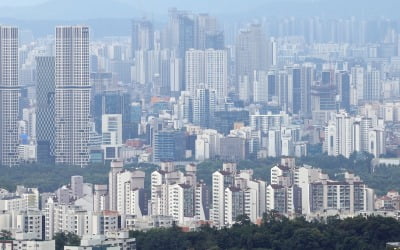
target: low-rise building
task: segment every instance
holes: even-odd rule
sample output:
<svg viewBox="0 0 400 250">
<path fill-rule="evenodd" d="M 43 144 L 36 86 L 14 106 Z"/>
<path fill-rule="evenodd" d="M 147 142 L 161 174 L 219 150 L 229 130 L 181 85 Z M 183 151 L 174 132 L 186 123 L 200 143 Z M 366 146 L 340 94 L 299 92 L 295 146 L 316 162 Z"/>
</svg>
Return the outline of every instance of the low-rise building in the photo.
<svg viewBox="0 0 400 250">
<path fill-rule="evenodd" d="M 118 231 L 116 232 L 110 232 L 104 235 L 85 235 L 82 237 L 80 246 L 64 246 L 64 250 L 96 250 L 100 249 L 105 250 L 136 250 L 136 238 L 129 238 L 129 231 Z"/>
</svg>

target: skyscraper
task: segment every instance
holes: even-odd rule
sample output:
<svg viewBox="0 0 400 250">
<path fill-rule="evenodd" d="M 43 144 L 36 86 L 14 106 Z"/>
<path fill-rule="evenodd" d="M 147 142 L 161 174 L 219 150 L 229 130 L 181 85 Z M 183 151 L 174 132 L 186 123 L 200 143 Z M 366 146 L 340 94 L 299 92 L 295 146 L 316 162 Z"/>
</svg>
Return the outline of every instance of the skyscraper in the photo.
<svg viewBox="0 0 400 250">
<path fill-rule="evenodd" d="M 290 111 L 291 110 L 293 114 L 299 114 L 300 110 L 301 110 L 302 98 L 301 92 L 302 88 L 301 83 L 301 69 L 297 66 L 290 70 L 289 78 L 290 80 L 290 84 L 292 91 L 291 100 L 292 98 L 291 107 Z"/>
<path fill-rule="evenodd" d="M 56 71 L 56 101 L 55 105 L 56 109 L 55 121 L 56 127 L 56 163 L 69 165 L 84 166 L 88 165 L 89 159 L 88 145 L 90 128 L 89 124 L 90 108 L 90 91 L 89 68 L 89 28 L 84 26 L 60 26 L 56 28 Z"/>
<path fill-rule="evenodd" d="M 253 101 L 257 103 L 267 103 L 268 101 L 268 84 L 267 73 L 264 71 L 255 71 L 254 75 L 253 90 Z"/>
<path fill-rule="evenodd" d="M 307 63 L 302 65 L 301 72 L 301 91 L 300 89 L 301 97 L 301 109 L 300 111 L 303 117 L 311 117 L 311 86 L 313 83 L 315 79 L 315 65 L 310 63 Z"/>
<path fill-rule="evenodd" d="M 217 31 L 213 32 L 207 32 L 205 35 L 205 49 L 210 49 L 221 50 L 225 49 L 225 41 L 224 32 L 220 31 Z"/>
<path fill-rule="evenodd" d="M 39 57 L 36 57 L 37 87 L 37 135 L 38 157 L 38 162 L 52 161 L 55 151 L 55 58 L 51 56 L 43 56 Z"/>
<path fill-rule="evenodd" d="M 321 81 L 315 81 L 311 88 L 312 113 L 312 118 L 315 124 L 321 124 L 327 122 L 329 119 L 329 114 L 333 111 L 337 110 L 337 92 L 338 94 L 336 83 L 334 71 L 332 69 L 322 70 L 321 77 Z"/>
<path fill-rule="evenodd" d="M 193 101 L 193 124 L 200 126 L 203 128 L 212 128 L 214 124 L 215 112 L 215 91 L 208 89 L 197 89 Z"/>
<path fill-rule="evenodd" d="M 279 93 L 277 86 L 278 88 L 277 79 L 277 72 L 275 71 L 271 71 L 267 74 L 268 92 L 268 99 L 269 101 L 273 99 L 274 97 L 277 98 L 277 94 Z"/>
<path fill-rule="evenodd" d="M 196 21 L 195 23 L 196 16 L 188 12 L 184 11 L 179 11 L 176 9 L 171 9 L 169 12 L 169 22 L 167 32 L 168 30 L 168 44 L 176 53 L 177 57 L 185 59 L 185 52 L 192 48 L 196 48 Z"/>
<path fill-rule="evenodd" d="M 18 68 L 18 30 L 16 27 L 0 26 L 0 165 L 9 166 L 14 166 L 18 164 L 18 154 L 17 150 L 18 146 L 18 131 L 17 126 L 19 107 L 19 91 Z"/>
<path fill-rule="evenodd" d="M 258 24 L 251 24 L 249 28 L 244 30 L 241 30 L 237 37 L 236 44 L 236 78 L 238 82 L 239 77 L 247 75 L 250 79 L 250 82 L 253 82 L 253 72 L 256 70 L 267 70 L 267 44 L 266 37 L 262 25 Z"/>
<path fill-rule="evenodd" d="M 123 142 L 130 138 L 134 138 L 137 134 L 136 129 L 137 131 L 137 125 L 131 121 L 131 99 L 130 94 L 122 91 L 104 91 L 104 92 L 95 96 L 94 97 L 93 117 L 95 122 L 97 132 L 100 133 L 102 132 L 102 116 L 106 114 L 122 114 L 122 140 Z"/>
<path fill-rule="evenodd" d="M 123 171 L 123 162 L 119 161 L 112 161 L 110 166 L 111 168 L 109 174 L 109 182 L 108 180 L 109 186 L 109 207 L 111 211 L 116 211 L 117 209 L 117 179 L 118 173 L 119 173 Z"/>
<path fill-rule="evenodd" d="M 184 160 L 185 156 L 186 143 L 185 134 L 184 132 L 178 131 L 167 130 L 163 130 L 155 133 L 153 137 L 153 162 L 168 161 L 177 161 Z"/>
<path fill-rule="evenodd" d="M 364 100 L 371 101 L 376 101 L 381 99 L 382 85 L 380 77 L 380 72 L 377 70 L 368 70 L 366 74 L 366 80 L 363 91 L 364 91 Z"/>
<path fill-rule="evenodd" d="M 205 81 L 206 87 L 215 91 L 216 96 L 218 103 L 223 103 L 226 96 L 227 98 L 228 90 L 227 92 L 228 78 L 228 60 L 227 51 L 223 50 L 219 50 L 207 49 L 204 54 L 205 58 L 204 57 L 205 68 L 204 66 L 205 72 Z"/>
<path fill-rule="evenodd" d="M 356 66 L 352 68 L 351 69 L 351 84 L 353 89 L 355 89 L 355 100 L 356 104 L 360 101 L 364 100 L 364 91 L 365 79 L 365 75 L 364 68 L 360 66 Z"/>
<path fill-rule="evenodd" d="M 132 23 L 131 44 L 131 50 L 132 58 L 135 58 L 135 52 L 138 50 L 152 50 L 154 47 L 154 31 L 152 22 L 149 21 L 145 19 L 141 20 L 133 20 Z"/>
<path fill-rule="evenodd" d="M 233 163 L 223 164 L 223 170 L 214 172 L 212 176 L 212 210 L 210 210 L 210 218 L 213 223 L 213 225 L 221 227 L 225 224 L 225 216 L 224 218 L 225 210 L 224 201 L 226 188 L 234 186 L 234 179 L 236 172 L 236 164 Z"/>
<path fill-rule="evenodd" d="M 340 87 L 340 108 L 345 110 L 350 113 L 351 94 L 350 76 L 348 72 L 347 72 L 344 71 L 339 73 L 339 78 L 338 76 L 340 83 L 339 81 Z"/>
<path fill-rule="evenodd" d="M 198 50 L 190 49 L 190 50 L 186 52 L 185 62 L 186 60 L 185 69 L 185 76 L 186 90 L 190 92 L 193 95 L 196 91 L 196 89 L 205 87 L 204 84 L 205 84 L 204 80 L 204 51 L 202 50 Z"/>
<path fill-rule="evenodd" d="M 196 16 L 196 30 L 195 37 L 196 35 L 195 44 L 195 48 L 202 49 L 206 49 L 206 43 L 208 36 L 209 35 L 213 33 L 215 34 L 217 33 L 217 29 L 218 23 L 216 17 L 211 16 L 208 14 L 200 14 Z"/>
<path fill-rule="evenodd" d="M 208 49 L 204 51 L 192 49 L 186 52 L 186 61 L 185 73 L 186 81 L 186 90 L 191 92 L 192 96 L 195 94 L 197 89 L 206 88 L 216 91 L 216 96 L 219 103 L 223 103 L 224 99 L 227 95 L 228 70 L 227 53 L 225 50 L 218 50 Z"/>
<path fill-rule="evenodd" d="M 120 151 L 123 143 L 122 138 L 123 131 L 122 130 L 122 114 L 103 114 L 102 117 L 102 147 L 104 151 L 104 160 L 116 160 L 120 158 Z"/>
</svg>

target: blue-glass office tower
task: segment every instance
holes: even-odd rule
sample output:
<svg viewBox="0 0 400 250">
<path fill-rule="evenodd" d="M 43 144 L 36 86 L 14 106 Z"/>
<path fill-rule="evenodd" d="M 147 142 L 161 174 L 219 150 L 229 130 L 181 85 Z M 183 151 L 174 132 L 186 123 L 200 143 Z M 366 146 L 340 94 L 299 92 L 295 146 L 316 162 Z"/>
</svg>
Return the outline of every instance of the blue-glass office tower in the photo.
<svg viewBox="0 0 400 250">
<path fill-rule="evenodd" d="M 299 113 L 301 109 L 301 69 L 299 68 L 293 68 L 291 72 L 293 93 L 293 102 L 292 113 L 295 114 L 299 114 Z"/>
<path fill-rule="evenodd" d="M 205 35 L 205 48 L 208 49 L 222 50 L 225 49 L 225 43 L 224 32 L 222 31 L 216 31 L 212 32 L 207 32 Z"/>
<path fill-rule="evenodd" d="M 131 115 L 131 99 L 130 94 L 120 91 L 106 91 L 105 93 L 99 94 L 94 97 L 93 116 L 94 118 L 96 131 L 101 134 L 102 130 L 102 115 L 107 114 L 122 114 L 122 137 L 124 142 L 128 139 L 137 137 L 137 123 L 132 122 Z"/>
<path fill-rule="evenodd" d="M 138 50 L 152 50 L 154 47 L 154 30 L 152 22 L 148 20 L 144 19 L 140 20 L 134 20 L 132 21 L 131 40 L 131 48 L 132 58 L 135 58 L 135 52 Z"/>
<path fill-rule="evenodd" d="M 215 114 L 214 129 L 215 129 L 220 133 L 227 135 L 231 132 L 230 131 L 234 129 L 234 124 L 237 122 L 242 122 L 247 126 L 249 123 L 249 111 L 245 110 L 234 110 L 230 111 L 219 111 L 215 112 Z"/>
<path fill-rule="evenodd" d="M 277 90 L 276 77 L 275 72 L 269 72 L 267 76 L 268 88 L 268 100 L 271 101 L 273 96 L 276 96 L 277 93 L 276 88 Z"/>
<path fill-rule="evenodd" d="M 348 72 L 341 72 L 340 75 L 340 91 L 341 97 L 340 108 L 343 109 L 344 109 L 348 112 L 350 112 L 350 76 Z"/>
<path fill-rule="evenodd" d="M 36 58 L 36 69 L 37 91 L 36 90 L 37 98 L 37 146 L 38 162 L 53 162 L 55 154 L 55 58 L 51 56 L 41 56 Z"/>
<path fill-rule="evenodd" d="M 216 106 L 216 96 L 215 91 L 207 89 L 197 89 L 195 96 L 193 99 L 193 124 L 197 125 L 203 128 L 213 128 Z"/>
<path fill-rule="evenodd" d="M 186 137 L 185 132 L 180 131 L 166 130 L 162 130 L 157 132 L 153 135 L 153 162 L 168 161 L 179 161 L 185 159 L 186 143 Z"/>
</svg>

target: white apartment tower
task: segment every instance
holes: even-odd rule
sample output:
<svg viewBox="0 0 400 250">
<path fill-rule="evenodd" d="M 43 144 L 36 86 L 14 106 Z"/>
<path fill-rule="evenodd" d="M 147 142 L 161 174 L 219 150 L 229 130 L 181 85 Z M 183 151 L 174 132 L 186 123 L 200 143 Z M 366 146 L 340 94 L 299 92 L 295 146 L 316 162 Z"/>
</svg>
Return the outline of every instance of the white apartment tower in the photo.
<svg viewBox="0 0 400 250">
<path fill-rule="evenodd" d="M 351 84 L 353 89 L 355 89 L 355 97 L 354 104 L 356 104 L 364 99 L 364 93 L 365 77 L 364 68 L 360 66 L 356 66 L 351 69 Z"/>
<path fill-rule="evenodd" d="M 123 142 L 122 131 L 122 114 L 106 114 L 102 116 L 102 148 L 104 151 L 104 160 L 116 160 L 120 158 L 120 151 L 122 147 Z"/>
<path fill-rule="evenodd" d="M 376 122 L 371 118 L 360 116 L 351 116 L 344 111 L 340 111 L 330 120 L 325 128 L 325 132 L 324 151 L 331 155 L 336 156 L 341 155 L 347 158 L 354 152 L 368 152 L 377 157 L 385 153 L 385 129 L 383 125 L 383 121 L 379 118 Z"/>
<path fill-rule="evenodd" d="M 19 108 L 19 91 L 18 68 L 18 30 L 16 27 L 0 26 L 0 165 L 9 166 L 14 166 L 18 164 L 18 129 L 17 125 Z"/>
<path fill-rule="evenodd" d="M 88 145 L 90 128 L 89 124 L 90 108 L 90 91 L 89 58 L 89 28 L 84 26 L 60 26 L 56 28 L 56 91 L 55 115 L 56 133 L 56 150 L 55 154 L 56 158 L 56 163 L 69 165 L 84 166 L 88 165 L 89 159 Z"/>
<path fill-rule="evenodd" d="M 224 50 L 216 50 L 212 49 L 202 50 L 196 50 L 192 49 L 186 52 L 185 76 L 186 78 L 186 90 L 191 92 L 192 96 L 195 94 L 197 89 L 202 88 L 210 89 L 215 91 L 218 102 L 222 103 L 227 94 L 228 69 L 227 56 L 227 52 Z"/>
<path fill-rule="evenodd" d="M 130 171 L 127 170 L 117 173 L 117 210 L 119 214 L 123 214 L 134 215 L 140 217 L 144 215 L 145 211 L 145 205 L 143 193 L 145 172 L 139 171 Z"/>
<path fill-rule="evenodd" d="M 186 52 L 186 56 L 185 61 L 186 61 L 185 68 L 185 78 L 186 90 L 189 91 L 193 96 L 195 93 L 197 88 L 204 88 L 205 81 L 204 80 L 204 51 L 200 50 L 198 50 L 190 49 L 190 50 Z"/>
<path fill-rule="evenodd" d="M 112 161 L 111 164 L 111 169 L 109 173 L 109 206 L 110 210 L 115 211 L 117 210 L 117 177 L 118 173 L 122 172 L 123 168 L 123 162 L 119 161 Z"/>
<path fill-rule="evenodd" d="M 204 51 L 205 60 L 204 58 L 205 68 L 205 81 L 206 87 L 210 89 L 215 90 L 216 94 L 216 98 L 218 103 L 223 103 L 224 99 L 227 95 L 228 72 L 227 51 L 223 50 L 218 50 L 208 49 Z"/>
<path fill-rule="evenodd" d="M 233 187 L 234 183 L 234 177 L 236 173 L 236 164 L 232 163 L 225 163 L 223 166 L 223 170 L 217 171 L 213 173 L 212 178 L 212 209 L 210 212 L 210 218 L 214 225 L 218 227 L 224 226 L 226 222 L 225 219 L 225 190 L 229 187 Z"/>
<path fill-rule="evenodd" d="M 368 70 L 366 74 L 366 80 L 363 91 L 364 93 L 364 99 L 368 101 L 377 101 L 381 99 L 382 87 L 382 83 L 380 77 L 380 71 L 376 70 Z"/>
<path fill-rule="evenodd" d="M 259 103 L 267 103 L 268 101 L 268 97 L 269 93 L 268 92 L 268 88 L 267 73 L 264 71 L 255 71 L 254 73 L 253 92 L 253 98 L 254 102 Z"/>
</svg>

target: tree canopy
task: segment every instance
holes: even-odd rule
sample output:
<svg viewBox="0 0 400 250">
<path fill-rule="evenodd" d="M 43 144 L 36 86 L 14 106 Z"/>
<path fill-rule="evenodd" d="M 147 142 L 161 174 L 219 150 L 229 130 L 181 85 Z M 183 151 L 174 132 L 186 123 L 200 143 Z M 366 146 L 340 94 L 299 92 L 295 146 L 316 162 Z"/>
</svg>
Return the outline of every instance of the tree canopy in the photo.
<svg viewBox="0 0 400 250">
<path fill-rule="evenodd" d="M 63 250 L 64 248 L 64 246 L 80 246 L 80 237 L 73 233 L 69 232 L 67 233 L 61 232 L 55 234 L 54 238 L 56 246 L 56 250 Z"/>
<path fill-rule="evenodd" d="M 260 226 L 249 223 L 245 217 L 238 218 L 239 222 L 230 228 L 217 229 L 205 226 L 194 232 L 183 232 L 177 226 L 169 229 L 154 229 L 146 232 L 132 231 L 130 236 L 136 238 L 137 246 L 137 250 L 158 249 L 173 249 L 177 250 L 192 249 L 239 249 L 272 249 L 276 250 L 291 249 L 307 249 L 311 250 L 316 249 L 326 250 L 349 249 L 375 250 L 384 249 L 387 242 L 395 241 L 399 241 L 400 237 L 400 223 L 394 219 L 374 216 L 367 218 L 361 217 L 350 218 L 343 220 L 333 217 L 321 222 L 317 221 L 308 222 L 302 217 L 292 220 L 272 214 L 265 214 L 263 222 Z"/>
</svg>

